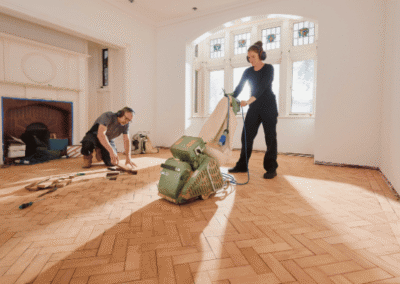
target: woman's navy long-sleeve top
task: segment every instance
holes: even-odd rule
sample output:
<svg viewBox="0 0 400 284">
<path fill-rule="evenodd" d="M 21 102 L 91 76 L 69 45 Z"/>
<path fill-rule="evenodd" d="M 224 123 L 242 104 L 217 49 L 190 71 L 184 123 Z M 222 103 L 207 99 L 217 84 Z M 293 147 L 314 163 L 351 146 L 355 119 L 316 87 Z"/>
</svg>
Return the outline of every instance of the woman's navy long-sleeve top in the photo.
<svg viewBox="0 0 400 284">
<path fill-rule="evenodd" d="M 264 64 L 264 66 L 259 70 L 255 72 L 254 67 L 250 67 L 245 70 L 239 83 L 234 92 L 233 96 L 236 98 L 241 92 L 247 80 L 250 86 L 251 92 L 251 96 L 253 96 L 257 99 L 251 104 L 250 103 L 250 108 L 257 108 L 266 112 L 272 115 L 278 115 L 276 101 L 275 96 L 272 90 L 272 83 L 274 75 L 274 70 L 272 65 L 268 64 Z"/>
</svg>

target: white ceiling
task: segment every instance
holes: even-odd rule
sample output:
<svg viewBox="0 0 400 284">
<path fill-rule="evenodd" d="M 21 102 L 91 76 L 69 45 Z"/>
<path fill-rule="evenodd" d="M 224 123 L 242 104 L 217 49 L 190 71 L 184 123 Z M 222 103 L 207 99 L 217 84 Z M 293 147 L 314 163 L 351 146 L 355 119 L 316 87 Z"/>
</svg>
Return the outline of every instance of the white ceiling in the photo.
<svg viewBox="0 0 400 284">
<path fill-rule="evenodd" d="M 192 17 L 197 17 L 201 15 L 205 15 L 227 9 L 250 4 L 255 2 L 266 1 L 264 0 L 135 0 L 131 4 L 129 0 L 103 0 L 119 8 L 129 14 L 135 15 L 139 14 L 145 17 L 157 25 L 172 21 L 177 21 L 191 18 Z M 194 6 L 198 9 L 196 11 L 192 10 Z"/>
</svg>

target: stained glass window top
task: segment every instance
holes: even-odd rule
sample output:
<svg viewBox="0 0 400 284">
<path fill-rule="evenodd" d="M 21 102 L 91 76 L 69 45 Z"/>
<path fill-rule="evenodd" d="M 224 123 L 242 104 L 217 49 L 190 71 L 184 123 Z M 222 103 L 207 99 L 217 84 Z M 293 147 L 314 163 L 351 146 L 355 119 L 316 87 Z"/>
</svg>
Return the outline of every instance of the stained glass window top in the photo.
<svg viewBox="0 0 400 284">
<path fill-rule="evenodd" d="M 262 30 L 262 36 L 263 48 L 266 50 L 276 49 L 280 48 L 281 30 L 281 28 L 279 27 L 275 27 L 273 28 L 269 28 Z"/>
<path fill-rule="evenodd" d="M 305 45 L 314 43 L 315 39 L 315 26 L 313 22 L 306 21 L 298 23 L 295 23 L 293 27 L 293 44 L 294 46 Z"/>
<path fill-rule="evenodd" d="M 234 40 L 234 47 L 235 55 L 247 53 L 247 51 L 250 46 L 250 33 L 245 33 L 241 34 L 235 35 Z"/>
<path fill-rule="evenodd" d="M 224 57 L 224 38 L 217 38 L 219 39 L 215 39 L 211 40 L 210 45 L 210 57 L 213 58 L 219 58 Z"/>
</svg>

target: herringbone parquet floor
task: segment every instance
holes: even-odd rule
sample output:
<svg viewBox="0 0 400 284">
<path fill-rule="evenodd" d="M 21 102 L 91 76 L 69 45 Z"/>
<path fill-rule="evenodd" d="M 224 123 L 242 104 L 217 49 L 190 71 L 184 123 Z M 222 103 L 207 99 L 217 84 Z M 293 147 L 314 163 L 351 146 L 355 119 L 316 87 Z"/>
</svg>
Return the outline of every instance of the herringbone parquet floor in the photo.
<svg viewBox="0 0 400 284">
<path fill-rule="evenodd" d="M 54 161 L 34 166 L 13 166 L 0 170 L 0 283 L 72 283 L 76 284 L 111 283 L 163 284 L 200 283 L 230 284 L 261 283 L 343 284 L 358 283 L 400 283 L 400 205 L 377 171 L 372 170 L 314 165 L 312 158 L 279 155 L 278 176 L 272 180 L 264 180 L 262 166 L 263 153 L 254 152 L 250 162 L 250 183 L 243 186 L 230 186 L 205 201 L 201 200 L 178 206 L 157 197 L 157 185 L 160 175 L 160 166 L 139 169 L 138 175 L 122 174 L 115 180 L 88 174 L 71 184 L 43 197 L 44 199 L 23 210 L 17 209 L 20 204 L 35 200 L 44 191 L 32 192 L 25 190 L 26 181 L 50 176 L 81 172 L 81 158 Z M 157 154 L 139 156 L 165 159 L 171 157 L 170 150 L 163 149 Z M 236 174 L 238 182 L 247 181 L 247 174 Z M 240 153 L 234 151 L 230 164 L 225 166 L 232 166 Z M 101 170 L 105 166 L 96 166 L 89 170 Z"/>
</svg>

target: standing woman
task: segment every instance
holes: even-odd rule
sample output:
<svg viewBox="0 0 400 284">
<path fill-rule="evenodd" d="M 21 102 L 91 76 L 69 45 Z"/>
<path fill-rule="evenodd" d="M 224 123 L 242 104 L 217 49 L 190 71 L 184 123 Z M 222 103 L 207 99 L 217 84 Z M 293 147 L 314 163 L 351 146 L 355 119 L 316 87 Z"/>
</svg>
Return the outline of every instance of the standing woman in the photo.
<svg viewBox="0 0 400 284">
<path fill-rule="evenodd" d="M 278 166 L 277 159 L 277 138 L 276 129 L 278 113 L 275 96 L 272 90 L 272 84 L 274 72 L 273 66 L 265 63 L 261 61 L 266 59 L 266 54 L 263 50 L 261 41 L 258 41 L 248 49 L 248 53 L 247 60 L 253 65 L 244 71 L 241 80 L 235 90 L 233 96 L 236 98 L 241 92 L 247 80 L 251 90 L 251 98 L 247 101 L 241 101 L 241 106 L 250 105 L 244 122 L 245 132 L 243 129 L 241 139 L 242 145 L 240 157 L 234 168 L 227 170 L 231 173 L 247 172 L 247 167 L 252 151 L 253 143 L 258 131 L 260 124 L 262 124 L 264 130 L 267 149 L 264 158 L 263 166 L 266 172 L 263 177 L 266 179 L 272 179 L 277 175 L 276 170 Z"/>
</svg>

